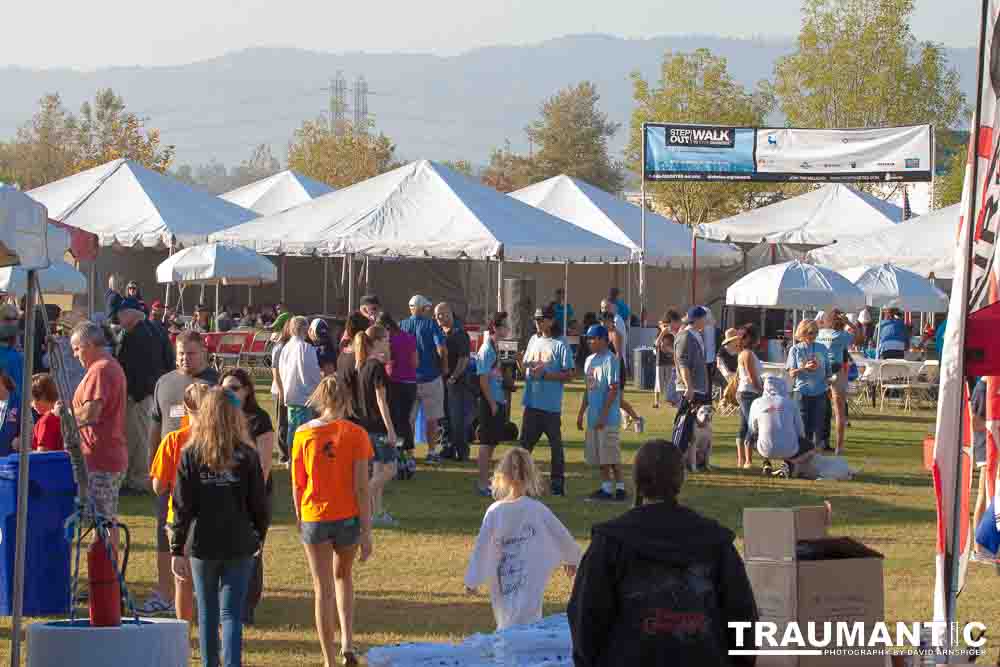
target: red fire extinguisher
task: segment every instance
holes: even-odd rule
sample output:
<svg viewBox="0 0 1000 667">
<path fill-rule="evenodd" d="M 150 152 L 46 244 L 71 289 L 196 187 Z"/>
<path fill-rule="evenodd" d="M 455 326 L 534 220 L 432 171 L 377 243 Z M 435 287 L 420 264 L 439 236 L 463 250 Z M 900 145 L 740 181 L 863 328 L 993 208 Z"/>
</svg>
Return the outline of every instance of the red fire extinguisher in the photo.
<svg viewBox="0 0 1000 667">
<path fill-rule="evenodd" d="M 113 544 L 110 550 L 110 558 L 105 536 L 101 535 L 89 548 L 88 555 L 89 609 L 90 623 L 92 627 L 116 627 L 121 625 L 121 599 L 120 586 L 117 571 L 117 551 Z"/>
</svg>

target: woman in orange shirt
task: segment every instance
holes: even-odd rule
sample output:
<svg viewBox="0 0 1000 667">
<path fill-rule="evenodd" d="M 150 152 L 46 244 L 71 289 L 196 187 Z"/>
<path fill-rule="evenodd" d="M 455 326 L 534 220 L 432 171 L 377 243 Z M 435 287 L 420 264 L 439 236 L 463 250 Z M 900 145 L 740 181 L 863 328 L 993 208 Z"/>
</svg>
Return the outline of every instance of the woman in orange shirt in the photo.
<svg viewBox="0 0 1000 667">
<path fill-rule="evenodd" d="M 339 386 L 336 374 L 323 379 L 309 400 L 309 406 L 319 414 L 318 418 L 304 424 L 296 431 L 292 447 L 292 485 L 294 504 L 300 532 L 312 575 L 315 599 L 315 618 L 326 667 L 334 666 L 336 617 L 341 629 L 340 665 L 358 665 L 352 645 L 354 597 L 352 567 L 360 545 L 362 563 L 370 557 L 372 549 L 368 467 L 374 453 L 366 430 L 346 419 L 350 409 L 350 397 L 345 388 Z"/>
<path fill-rule="evenodd" d="M 153 489 L 156 495 L 168 495 L 167 526 L 171 525 L 173 521 L 172 491 L 175 483 L 182 450 L 188 443 L 201 401 L 211 387 L 207 384 L 196 382 L 186 388 L 184 394 L 184 405 L 186 414 L 180 429 L 168 433 L 162 440 L 151 465 L 150 474 Z M 194 611 L 194 594 L 191 578 L 182 579 L 174 575 L 174 581 L 176 618 L 192 623 Z"/>
</svg>

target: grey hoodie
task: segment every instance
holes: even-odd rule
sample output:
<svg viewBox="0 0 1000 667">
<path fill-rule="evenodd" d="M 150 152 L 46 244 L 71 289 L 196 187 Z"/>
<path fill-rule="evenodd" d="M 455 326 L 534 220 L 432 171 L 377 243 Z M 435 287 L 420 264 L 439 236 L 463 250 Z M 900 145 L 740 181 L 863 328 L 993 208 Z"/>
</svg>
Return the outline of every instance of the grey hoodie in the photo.
<svg viewBox="0 0 1000 667">
<path fill-rule="evenodd" d="M 763 395 L 754 401 L 750 409 L 749 420 L 751 433 L 756 434 L 756 448 L 762 457 L 777 459 L 787 459 L 795 456 L 799 449 L 799 438 L 804 432 L 801 414 L 796 403 L 789 398 L 786 381 L 782 377 L 771 375 L 763 375 Z"/>
</svg>

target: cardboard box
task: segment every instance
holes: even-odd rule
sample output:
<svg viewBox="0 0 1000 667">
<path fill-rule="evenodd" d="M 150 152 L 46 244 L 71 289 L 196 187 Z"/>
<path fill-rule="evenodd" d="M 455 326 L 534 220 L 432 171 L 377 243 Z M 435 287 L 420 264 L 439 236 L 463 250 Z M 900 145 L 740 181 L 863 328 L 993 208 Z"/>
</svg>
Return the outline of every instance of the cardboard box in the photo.
<svg viewBox="0 0 1000 667">
<path fill-rule="evenodd" d="M 789 508 L 745 508 L 743 515 L 745 560 L 758 559 L 781 561 L 794 561 L 796 543 L 802 540 L 817 540 L 827 536 L 827 528 L 830 524 L 831 510 L 829 505 Z"/>
<path fill-rule="evenodd" d="M 781 638 L 788 622 L 798 622 L 805 636 L 808 622 L 863 622 L 868 633 L 878 621 L 884 621 L 883 556 L 851 538 L 829 538 L 826 534 L 831 514 L 827 506 L 780 509 L 745 509 L 744 514 L 744 535 L 746 568 L 756 600 L 761 621 L 773 622 L 778 626 L 777 639 Z M 760 656 L 757 660 L 758 667 L 828 667 L 844 665 L 854 667 L 885 667 L 885 656 Z"/>
</svg>

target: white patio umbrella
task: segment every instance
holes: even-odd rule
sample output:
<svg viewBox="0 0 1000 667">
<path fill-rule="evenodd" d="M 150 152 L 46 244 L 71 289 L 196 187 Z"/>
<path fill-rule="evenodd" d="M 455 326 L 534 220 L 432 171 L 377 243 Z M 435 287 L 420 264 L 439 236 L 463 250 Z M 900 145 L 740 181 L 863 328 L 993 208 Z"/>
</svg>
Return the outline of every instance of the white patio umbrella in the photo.
<svg viewBox="0 0 1000 667">
<path fill-rule="evenodd" d="M 39 270 L 37 274 L 41 291 L 46 294 L 61 295 L 69 295 L 88 294 L 88 284 L 87 277 L 71 265 L 64 261 L 56 259 L 50 259 L 50 266 L 45 269 Z M 27 270 L 18 266 L 0 269 L 0 292 L 17 296 L 25 295 L 27 288 Z"/>
<path fill-rule="evenodd" d="M 794 310 L 840 308 L 846 310 L 855 310 L 866 306 L 865 294 L 845 277 L 831 270 L 795 261 L 764 267 L 748 274 L 729 287 L 726 294 L 726 304 L 732 305 L 764 307 Z"/>
<path fill-rule="evenodd" d="M 947 312 L 949 297 L 927 279 L 914 272 L 887 263 L 871 266 L 860 266 L 843 271 L 844 276 L 865 293 L 867 305 L 879 308 L 899 308 L 906 311 L 928 313 Z"/>
<path fill-rule="evenodd" d="M 178 283 L 182 285 L 216 285 L 216 316 L 219 310 L 219 290 L 221 285 L 242 285 L 253 286 L 277 282 L 277 267 L 268 259 L 245 247 L 216 242 L 187 248 L 174 254 L 157 266 L 156 274 L 158 283 Z"/>
</svg>

